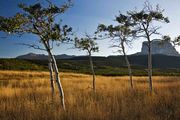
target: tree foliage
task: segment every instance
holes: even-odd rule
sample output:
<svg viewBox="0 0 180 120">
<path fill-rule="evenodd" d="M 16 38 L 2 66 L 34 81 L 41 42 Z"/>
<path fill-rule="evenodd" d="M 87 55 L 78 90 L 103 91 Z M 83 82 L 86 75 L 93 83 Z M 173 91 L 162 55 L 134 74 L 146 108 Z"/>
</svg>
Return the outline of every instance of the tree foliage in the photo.
<svg viewBox="0 0 180 120">
<path fill-rule="evenodd" d="M 175 38 L 173 42 L 174 44 L 175 45 L 180 46 L 180 36 L 179 36 Z"/>
<path fill-rule="evenodd" d="M 85 36 L 87 37 L 81 38 L 76 37 L 75 40 L 75 47 L 81 50 L 85 50 L 89 53 L 94 52 L 98 52 L 99 50 L 99 48 L 96 42 L 94 40 L 97 38 L 92 38 L 88 35 Z"/>
<path fill-rule="evenodd" d="M 10 33 L 20 34 L 29 33 L 34 34 L 39 36 L 41 40 L 46 41 L 51 41 L 49 40 L 56 41 L 62 41 L 69 40 L 71 39 L 67 37 L 67 35 L 72 34 L 72 28 L 67 25 L 62 25 L 58 23 L 56 23 L 55 17 L 58 15 L 63 13 L 72 5 L 71 2 L 69 2 L 61 6 L 60 7 L 50 2 L 49 2 L 48 6 L 43 6 L 39 3 L 33 4 L 34 5 L 19 4 L 19 9 L 20 7 L 23 11 L 22 13 L 18 13 L 14 16 L 12 17 L 8 17 L 8 18 L 0 16 L 0 31 L 2 31 Z"/>
<path fill-rule="evenodd" d="M 124 44 L 129 45 L 132 41 L 136 33 L 137 32 L 132 29 L 134 25 L 131 21 L 131 18 L 127 15 L 121 14 L 121 13 L 117 16 L 116 16 L 115 20 L 117 23 L 117 25 L 107 25 L 109 26 L 102 24 L 100 24 L 97 29 L 97 34 L 101 34 L 98 36 L 112 39 L 115 44 L 112 45 L 112 47 L 117 47 L 121 49 L 119 50 L 120 52 L 123 46 L 121 45 Z"/>
<path fill-rule="evenodd" d="M 180 36 L 178 36 L 173 39 L 171 39 L 171 37 L 167 35 L 163 36 L 162 37 L 162 41 L 167 41 L 173 43 L 174 46 L 179 46 L 180 44 Z"/>
<path fill-rule="evenodd" d="M 163 15 L 164 10 L 161 10 L 158 4 L 156 7 L 157 8 L 153 8 L 150 4 L 151 3 L 145 2 L 144 8 L 140 11 L 135 10 L 133 11 L 129 11 L 127 12 L 128 14 L 131 18 L 131 20 L 134 25 L 134 27 L 138 37 L 143 37 L 148 39 L 149 42 L 152 35 L 159 34 L 158 30 L 160 29 L 160 26 L 153 25 L 157 23 L 157 22 L 168 23 L 169 23 L 169 19 Z"/>
</svg>

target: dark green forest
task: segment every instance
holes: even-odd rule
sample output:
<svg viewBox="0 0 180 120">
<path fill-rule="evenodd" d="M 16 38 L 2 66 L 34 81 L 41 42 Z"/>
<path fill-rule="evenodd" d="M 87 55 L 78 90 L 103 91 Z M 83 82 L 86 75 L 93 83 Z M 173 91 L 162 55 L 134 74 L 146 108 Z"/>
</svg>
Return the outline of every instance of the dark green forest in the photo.
<svg viewBox="0 0 180 120">
<path fill-rule="evenodd" d="M 128 71 L 123 56 L 109 56 L 107 57 L 93 57 L 94 67 L 95 65 L 95 71 L 97 75 L 113 76 L 117 76 L 128 75 Z M 153 55 L 153 75 L 157 75 L 178 76 L 180 75 L 180 57 L 174 56 L 157 55 Z M 47 68 L 48 60 L 29 60 L 13 58 L 5 59 L 1 58 L 0 61 L 0 69 L 3 70 L 25 70 L 44 71 L 48 71 L 48 66 Z M 86 56 L 78 56 L 80 57 L 75 57 L 68 59 L 57 59 L 58 66 L 60 70 L 60 71 L 67 72 L 72 72 L 90 74 L 91 72 L 89 65 L 89 58 Z M 145 55 L 130 55 L 132 56 L 128 56 L 131 64 L 132 65 L 133 75 L 138 76 L 142 76 L 147 75 L 147 56 Z"/>
</svg>

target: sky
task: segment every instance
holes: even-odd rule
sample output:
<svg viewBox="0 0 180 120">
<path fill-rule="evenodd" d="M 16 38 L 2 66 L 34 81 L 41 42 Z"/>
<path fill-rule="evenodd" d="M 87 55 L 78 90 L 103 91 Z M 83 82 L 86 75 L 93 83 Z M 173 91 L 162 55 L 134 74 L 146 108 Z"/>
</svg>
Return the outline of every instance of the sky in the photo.
<svg viewBox="0 0 180 120">
<path fill-rule="evenodd" d="M 61 16 L 60 16 L 63 21 L 63 23 L 72 26 L 73 30 L 75 31 L 77 36 L 84 36 L 85 32 L 90 34 L 95 32 L 98 24 L 103 23 L 107 25 L 114 24 L 115 16 L 119 14 L 119 12 L 124 13 L 127 11 L 136 9 L 142 9 L 144 4 L 145 0 L 73 0 L 73 6 L 69 9 Z M 10 58 L 29 53 L 31 52 L 41 54 L 48 54 L 44 51 L 36 50 L 35 49 L 20 45 L 17 43 L 28 43 L 39 44 L 38 38 L 32 35 L 25 35 L 21 37 L 14 36 L 10 36 L 0 31 L 0 58 Z M 159 4 L 161 8 L 165 10 L 164 14 L 169 17 L 170 23 L 166 24 L 160 24 L 161 27 L 160 32 L 165 35 L 170 35 L 173 39 L 180 34 L 179 25 L 180 27 L 180 10 L 179 6 L 180 2 L 179 0 L 148 0 L 153 6 Z M 21 10 L 17 7 L 18 3 L 22 3 L 31 4 L 35 3 L 39 0 L 0 0 L 0 16 L 5 16 L 9 17 L 14 15 Z M 115 48 L 110 48 L 111 41 L 107 39 L 105 40 L 97 40 L 99 47 L 100 51 L 97 53 L 95 53 L 92 55 L 99 56 L 120 55 Z M 72 46 L 69 44 L 61 44 L 61 45 L 53 49 L 54 54 L 83 55 L 88 54 L 84 51 L 80 51 L 76 49 L 72 49 Z M 126 53 L 131 54 L 141 51 L 142 42 L 146 39 L 138 39 L 140 40 L 135 40 L 130 48 L 126 48 Z M 63 2 L 66 0 L 51 0 L 57 4 Z M 180 47 L 176 47 L 177 51 L 180 52 Z M 158 36 L 157 35 L 157 39 L 162 37 Z"/>
</svg>

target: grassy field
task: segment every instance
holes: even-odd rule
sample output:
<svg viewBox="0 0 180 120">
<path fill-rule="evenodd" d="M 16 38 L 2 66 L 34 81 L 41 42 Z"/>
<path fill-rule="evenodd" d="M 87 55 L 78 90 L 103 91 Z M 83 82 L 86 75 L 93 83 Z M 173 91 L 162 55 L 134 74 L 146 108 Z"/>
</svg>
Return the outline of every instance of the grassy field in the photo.
<svg viewBox="0 0 180 120">
<path fill-rule="evenodd" d="M 159 76 L 153 77 L 154 93 L 150 94 L 148 90 L 148 85 L 146 77 L 134 77 L 135 90 L 130 89 L 128 77 L 111 77 L 97 76 L 97 92 L 94 96 L 91 86 L 91 76 L 87 75 L 70 73 L 61 73 L 61 78 L 65 93 L 66 111 L 63 111 L 60 104 L 60 99 L 56 90 L 56 95 L 53 102 L 51 96 L 51 92 L 48 72 L 37 72 L 5 71 L 0 71 L 0 120 L 180 120 L 180 77 L 161 77 Z"/>
</svg>

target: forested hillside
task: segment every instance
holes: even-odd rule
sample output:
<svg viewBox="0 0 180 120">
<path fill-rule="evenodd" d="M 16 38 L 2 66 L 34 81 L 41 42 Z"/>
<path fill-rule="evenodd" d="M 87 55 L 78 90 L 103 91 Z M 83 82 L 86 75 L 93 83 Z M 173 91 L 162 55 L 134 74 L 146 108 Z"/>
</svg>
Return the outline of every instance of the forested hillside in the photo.
<svg viewBox="0 0 180 120">
<path fill-rule="evenodd" d="M 107 57 L 93 57 L 93 59 L 95 67 L 96 74 L 103 75 L 114 75 L 112 76 L 119 75 L 128 75 L 128 73 L 123 56 L 111 56 Z M 173 56 L 157 55 L 153 55 L 153 69 L 154 67 L 153 74 L 156 75 L 180 75 L 180 57 Z M 30 60 L 18 59 L 15 58 L 11 59 L 0 59 L 0 69 L 3 70 L 32 70 L 47 71 L 48 69 L 47 65 L 49 61 L 45 60 Z M 89 74 L 90 72 L 88 57 L 84 56 L 78 56 L 80 57 L 76 57 L 69 59 L 59 59 L 57 60 L 58 64 L 58 68 L 59 67 L 61 71 L 65 71 L 74 72 L 85 73 Z M 147 75 L 146 69 L 147 63 L 147 56 L 145 55 L 132 55 L 130 56 L 129 57 L 130 63 L 132 64 L 133 74 L 136 75 Z"/>
</svg>

